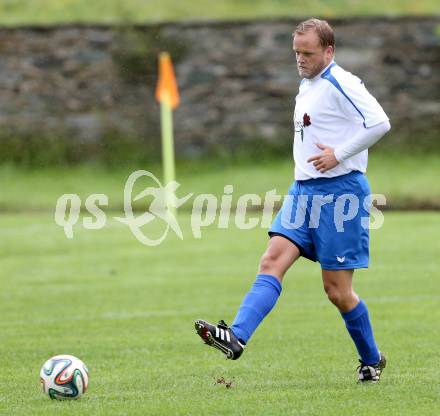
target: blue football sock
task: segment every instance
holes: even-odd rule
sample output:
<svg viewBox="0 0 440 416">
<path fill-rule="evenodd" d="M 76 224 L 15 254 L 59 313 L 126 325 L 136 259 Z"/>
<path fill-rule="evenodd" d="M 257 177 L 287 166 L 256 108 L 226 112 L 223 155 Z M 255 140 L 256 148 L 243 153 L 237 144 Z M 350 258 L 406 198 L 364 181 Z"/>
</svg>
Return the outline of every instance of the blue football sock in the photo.
<svg viewBox="0 0 440 416">
<path fill-rule="evenodd" d="M 263 274 L 259 274 L 257 277 L 250 290 L 246 295 L 239 309 L 232 325 L 231 329 L 236 337 L 243 342 L 246 343 L 252 335 L 258 326 L 265 317 L 273 308 L 282 290 L 281 284 L 277 278 L 271 275 Z"/>
<path fill-rule="evenodd" d="M 351 311 L 344 313 L 340 313 L 345 321 L 346 327 L 354 342 L 361 359 L 365 364 L 370 365 L 378 363 L 380 359 L 380 354 L 374 339 L 372 328 L 370 321 L 367 307 L 364 301 L 361 300 Z"/>
</svg>

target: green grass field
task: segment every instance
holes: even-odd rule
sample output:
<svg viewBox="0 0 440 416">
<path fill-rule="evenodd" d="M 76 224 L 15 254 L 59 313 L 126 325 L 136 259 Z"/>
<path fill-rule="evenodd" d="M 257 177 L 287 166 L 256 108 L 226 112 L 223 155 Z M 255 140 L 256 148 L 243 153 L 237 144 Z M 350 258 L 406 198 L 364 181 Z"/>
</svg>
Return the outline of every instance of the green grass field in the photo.
<svg viewBox="0 0 440 416">
<path fill-rule="evenodd" d="M 297 415 L 370 415 L 372 405 L 379 415 L 437 415 L 440 403 L 438 342 L 440 288 L 438 267 L 440 212 L 386 212 L 384 227 L 371 233 L 372 262 L 369 271 L 357 271 L 356 288 L 369 305 L 381 349 L 388 354 L 389 365 L 379 386 L 360 386 L 355 383 L 356 354 L 337 311 L 325 298 L 321 285 L 319 266 L 301 259 L 287 275 L 283 294 L 276 308 L 258 330 L 243 357 L 237 363 L 224 360 L 220 353 L 205 347 L 193 331 L 194 318 L 231 321 L 242 298 L 255 277 L 258 260 L 267 242 L 266 229 L 238 230 L 233 224 L 226 230 L 212 226 L 202 230 L 202 239 L 193 238 L 187 209 L 178 215 L 184 237 L 183 241 L 172 234 L 158 247 L 141 246 L 126 226 L 113 220 L 122 204 L 123 185 L 132 168 L 109 169 L 90 165 L 37 171 L 3 166 L 0 170 L 0 228 L 3 234 L 0 243 L 0 415 L 68 415 L 72 413 L 98 415 L 292 414 Z M 292 163 L 289 159 L 256 163 L 189 162 L 178 165 L 178 179 L 182 184 L 181 197 L 187 192 L 222 194 L 225 184 L 233 184 L 235 197 L 245 192 L 263 194 L 273 188 L 284 194 L 292 178 Z M 374 192 L 384 192 L 390 202 L 440 200 L 439 176 L 439 156 L 393 156 L 376 152 L 371 157 L 369 175 Z M 90 369 L 90 389 L 79 402 L 52 402 L 40 392 L 39 369 L 47 358 L 65 352 L 82 358 Z M 110 201 L 106 228 L 93 231 L 74 226 L 74 239 L 68 240 L 52 218 L 56 200 L 62 193 L 78 192 L 83 202 L 89 193 L 108 193 Z M 145 228 L 151 237 L 159 236 L 163 225 L 156 220 Z M 222 377 L 233 384 L 230 390 L 215 381 Z M 142 166 L 160 176 L 159 165 Z"/>
<path fill-rule="evenodd" d="M 173 20 L 202 19 L 234 19 L 280 17 L 301 17 L 314 15 L 328 17 L 335 17 L 361 15 L 386 15 L 390 16 L 403 15 L 439 15 L 438 1 L 434 0 L 391 0 L 384 2 L 349 0 L 316 0 L 305 2 L 301 2 L 293 0 L 225 0 L 215 2 L 206 0 L 182 0 L 178 2 L 171 0 L 98 0 L 91 1 L 85 0 L 3 0 L 0 4 L 0 23 L 8 25 L 85 22 L 94 23 L 155 22 Z"/>
<path fill-rule="evenodd" d="M 356 354 L 337 311 L 326 299 L 321 287 L 319 266 L 301 259 L 286 277 L 283 294 L 276 308 L 256 333 L 243 357 L 237 363 L 224 360 L 220 353 L 204 346 L 193 330 L 193 319 L 201 317 L 211 320 L 224 319 L 230 322 L 244 294 L 254 279 L 258 260 L 266 244 L 265 229 L 242 231 L 234 227 L 224 230 L 211 227 L 203 231 L 202 239 L 191 238 L 188 214 L 179 215 L 184 235 L 183 241 L 172 235 L 159 247 L 142 246 L 122 224 L 110 220 L 105 229 L 98 231 L 76 229 L 74 239 L 68 241 L 49 213 L 4 214 L 0 216 L 2 235 L 0 242 L 0 325 L 1 343 L 0 414 L 9 415 L 200 415 L 228 414 L 239 415 L 370 415 L 372 410 L 378 415 L 437 415 L 440 402 L 438 341 L 440 336 L 440 287 L 438 266 L 440 213 L 386 213 L 384 227 L 372 233 L 372 263 L 369 270 L 357 272 L 356 289 L 368 303 L 381 349 L 387 353 L 389 362 L 380 385 L 364 386 L 355 384 Z M 54 402 L 43 396 L 39 386 L 39 369 L 46 359 L 58 353 L 71 353 L 84 360 L 90 371 L 90 390 L 78 402 Z M 230 390 L 214 382 L 221 377 L 233 382 Z"/>
</svg>

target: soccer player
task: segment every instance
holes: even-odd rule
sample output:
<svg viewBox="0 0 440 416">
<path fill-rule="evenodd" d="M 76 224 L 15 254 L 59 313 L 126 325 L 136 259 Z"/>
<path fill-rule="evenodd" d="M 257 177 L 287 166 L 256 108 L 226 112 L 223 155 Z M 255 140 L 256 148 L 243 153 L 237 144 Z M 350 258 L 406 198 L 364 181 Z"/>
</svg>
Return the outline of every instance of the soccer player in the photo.
<svg viewBox="0 0 440 416">
<path fill-rule="evenodd" d="M 360 79 L 342 68 L 334 61 L 335 42 L 333 28 L 325 21 L 312 18 L 299 24 L 293 34 L 293 49 L 296 56 L 298 72 L 302 79 L 296 99 L 294 118 L 294 144 L 295 180 L 283 205 L 269 231 L 269 244 L 261 260 L 256 280 L 244 299 L 230 328 L 221 320 L 217 326 L 200 319 L 195 322 L 196 331 L 205 343 L 220 350 L 230 359 L 238 359 L 256 328 L 272 309 L 281 293 L 284 274 L 301 256 L 320 263 L 324 289 L 329 299 L 338 309 L 359 354 L 358 381 L 378 382 L 386 363 L 384 355 L 380 353 L 375 341 L 367 307 L 354 291 L 352 285 L 354 270 L 369 267 L 369 236 L 368 223 L 370 204 L 370 188 L 365 174 L 367 165 L 368 148 L 378 141 L 390 128 L 389 119 L 378 102 L 368 91 Z"/>
</svg>

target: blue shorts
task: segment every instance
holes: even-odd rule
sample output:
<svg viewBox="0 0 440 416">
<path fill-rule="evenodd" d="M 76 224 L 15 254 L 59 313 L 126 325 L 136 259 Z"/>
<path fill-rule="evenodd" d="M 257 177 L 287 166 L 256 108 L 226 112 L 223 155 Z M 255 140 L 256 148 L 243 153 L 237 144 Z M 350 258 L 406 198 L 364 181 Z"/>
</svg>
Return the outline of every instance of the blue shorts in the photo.
<svg viewBox="0 0 440 416">
<path fill-rule="evenodd" d="M 322 269 L 333 270 L 367 268 L 369 261 L 369 215 L 371 204 L 370 188 L 366 176 L 360 172 L 354 171 L 344 175 L 332 178 L 320 178 L 293 182 L 288 194 L 269 231 L 271 237 L 278 235 L 285 237 L 297 246 L 302 256 L 314 261 L 319 261 Z"/>
</svg>

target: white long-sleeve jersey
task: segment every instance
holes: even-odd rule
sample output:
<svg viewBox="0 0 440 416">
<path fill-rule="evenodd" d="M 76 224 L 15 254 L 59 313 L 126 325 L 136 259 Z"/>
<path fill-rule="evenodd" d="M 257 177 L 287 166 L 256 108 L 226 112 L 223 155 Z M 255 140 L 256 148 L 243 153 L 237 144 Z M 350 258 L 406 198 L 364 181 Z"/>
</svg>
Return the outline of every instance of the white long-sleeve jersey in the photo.
<svg viewBox="0 0 440 416">
<path fill-rule="evenodd" d="M 305 79 L 301 82 L 295 105 L 294 122 L 295 133 L 294 142 L 295 180 L 302 180 L 321 177 L 333 177 L 343 175 L 355 170 L 365 173 L 368 159 L 368 147 L 376 142 L 389 128 L 388 117 L 376 99 L 370 94 L 361 80 L 333 62 L 313 79 Z M 312 163 L 306 162 L 310 157 L 320 153 L 317 143 L 335 148 L 336 157 L 340 163 L 334 168 L 322 173 L 316 170 Z"/>
</svg>

